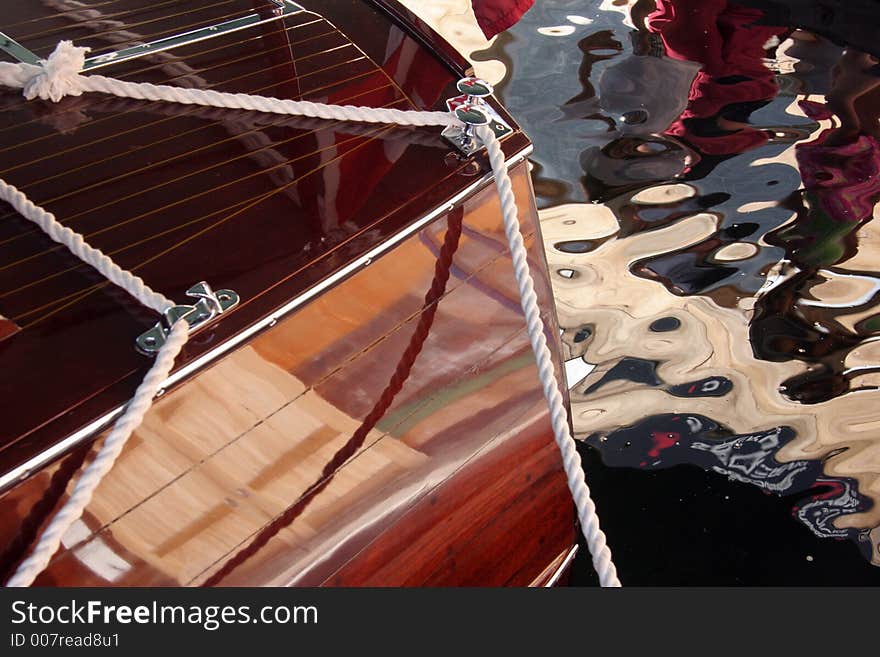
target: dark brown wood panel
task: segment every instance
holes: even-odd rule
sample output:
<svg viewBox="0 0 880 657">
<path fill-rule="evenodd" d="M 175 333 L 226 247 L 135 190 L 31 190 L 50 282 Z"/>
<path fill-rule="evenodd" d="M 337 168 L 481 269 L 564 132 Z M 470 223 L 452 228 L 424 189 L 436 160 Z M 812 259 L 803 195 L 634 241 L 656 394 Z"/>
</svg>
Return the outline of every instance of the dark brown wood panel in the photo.
<svg viewBox="0 0 880 657">
<path fill-rule="evenodd" d="M 185 302 L 184 290 L 199 279 L 240 292 L 243 304 L 215 327 L 191 339 L 177 365 L 184 364 L 220 344 L 400 230 L 472 182 L 474 171 L 453 157 L 434 129 L 415 130 L 378 126 L 356 126 L 90 96 L 66 98 L 60 103 L 24 102 L 18 92 L 0 91 L 6 122 L 0 129 L 0 176 L 22 190 L 166 296 Z M 21 329 L 0 342 L 0 397 L 10 410 L 0 431 L 0 469 L 10 469 L 128 399 L 151 362 L 134 351 L 133 339 L 158 319 L 59 248 L 5 206 L 0 211 L 0 313 Z M 421 109 L 442 107 L 457 75 L 370 4 L 338 1 L 318 4 L 330 21 L 310 13 L 110 67 L 101 72 L 123 78 L 332 102 Z M 54 29 L 40 39 L 79 37 L 59 30 L 62 20 L 36 26 L 33 6 L 7 17 L 21 36 Z M 520 132 L 504 141 L 507 154 L 518 152 L 529 143 Z M 117 9 L 145 7 L 144 3 L 121 0 Z M 105 31 L 89 37 L 117 45 Z"/>
<path fill-rule="evenodd" d="M 488 186 L 450 213 L 411 236 L 388 253 L 157 401 L 100 487 L 84 516 L 38 584 L 94 585 L 456 584 L 525 585 L 536 581 L 574 542 L 574 515 L 525 330 L 503 232 L 496 189 Z M 0 496 L 0 541 L 15 548 L 0 563 L 7 572 L 27 547 L 14 537 L 32 537 L 62 495 L 86 452 L 78 452 Z M 523 162 L 511 174 L 536 278 L 536 287 L 553 345 L 557 329 L 527 168 Z M 398 371 L 430 311 L 430 322 L 402 384 L 351 459 L 329 476 L 324 471 L 335 450 L 359 432 Z M 438 268 L 449 275 L 436 302 L 426 307 L 422 299 L 437 279 Z M 463 221 L 459 236 L 449 257 L 449 231 Z"/>
</svg>

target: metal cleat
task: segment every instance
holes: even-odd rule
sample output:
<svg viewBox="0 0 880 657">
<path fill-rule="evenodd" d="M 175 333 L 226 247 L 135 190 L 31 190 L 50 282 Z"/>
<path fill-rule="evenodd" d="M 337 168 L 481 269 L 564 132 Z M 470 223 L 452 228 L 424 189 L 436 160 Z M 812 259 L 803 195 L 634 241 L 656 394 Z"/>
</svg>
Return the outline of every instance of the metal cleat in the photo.
<svg viewBox="0 0 880 657">
<path fill-rule="evenodd" d="M 455 125 L 443 129 L 442 136 L 464 155 L 469 156 L 483 148 L 475 134 L 475 127 L 488 124 L 499 139 L 511 133 L 512 129 L 485 99 L 491 95 L 494 90 L 491 84 L 479 78 L 467 77 L 459 80 L 455 86 L 463 94 L 447 100 L 447 106 L 465 126 Z"/>
<path fill-rule="evenodd" d="M 238 305 L 240 299 L 238 294 L 232 290 L 224 289 L 215 292 L 206 282 L 202 281 L 192 286 L 187 292 L 187 296 L 198 299 L 193 305 L 176 305 L 166 309 L 161 320 L 153 327 L 139 336 L 136 341 L 136 349 L 146 356 L 155 356 L 164 344 L 173 325 L 180 319 L 184 319 L 189 325 L 191 334 L 203 329 L 218 320 L 220 316 Z"/>
</svg>

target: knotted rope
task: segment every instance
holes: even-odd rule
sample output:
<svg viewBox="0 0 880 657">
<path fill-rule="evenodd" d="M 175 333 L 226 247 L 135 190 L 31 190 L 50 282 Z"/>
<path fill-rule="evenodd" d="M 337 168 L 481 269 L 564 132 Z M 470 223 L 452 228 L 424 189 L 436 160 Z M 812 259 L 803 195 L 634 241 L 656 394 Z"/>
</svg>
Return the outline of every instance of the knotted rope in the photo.
<svg viewBox="0 0 880 657">
<path fill-rule="evenodd" d="M 81 75 L 88 49 L 74 46 L 70 41 L 61 41 L 48 59 L 39 65 L 0 63 L 0 85 L 23 89 L 26 99 L 40 98 L 56 102 L 66 95 L 98 92 L 140 100 L 161 101 L 329 119 L 417 126 L 447 126 L 457 123 L 452 114 L 324 104 L 118 80 L 101 75 Z M 569 425 L 539 309 L 519 223 L 515 201 L 503 151 L 492 130 L 483 126 L 477 132 L 487 150 L 501 203 L 503 217 L 530 341 L 536 360 L 542 388 L 550 409 L 551 423 L 583 532 L 602 586 L 621 586 L 590 494 Z M 186 321 L 177 321 L 154 363 L 96 455 L 77 482 L 70 498 L 47 526 L 30 556 L 21 564 L 6 586 L 28 586 L 48 564 L 68 528 L 80 517 L 104 475 L 110 470 L 133 431 L 140 425 L 158 390 L 167 378 L 176 357 L 189 335 Z M 20 191 L 0 179 L 0 197 L 85 262 L 147 306 L 161 313 L 173 303 L 148 287 L 141 279 L 118 267 L 109 257 L 87 245 L 81 235 L 59 224 L 52 215 L 29 201 Z"/>
<path fill-rule="evenodd" d="M 23 88 L 26 99 L 38 98 L 58 102 L 64 95 L 80 95 L 85 92 L 99 92 L 138 100 L 159 101 L 233 109 L 241 109 L 271 113 L 316 118 L 416 126 L 449 126 L 457 121 L 448 113 L 440 112 L 409 111 L 385 108 L 374 108 L 348 105 L 340 106 L 236 93 L 125 81 L 98 75 L 81 75 L 88 48 L 74 46 L 70 41 L 61 41 L 47 60 L 43 60 L 41 66 L 0 62 L 0 84 L 14 88 Z"/>
</svg>

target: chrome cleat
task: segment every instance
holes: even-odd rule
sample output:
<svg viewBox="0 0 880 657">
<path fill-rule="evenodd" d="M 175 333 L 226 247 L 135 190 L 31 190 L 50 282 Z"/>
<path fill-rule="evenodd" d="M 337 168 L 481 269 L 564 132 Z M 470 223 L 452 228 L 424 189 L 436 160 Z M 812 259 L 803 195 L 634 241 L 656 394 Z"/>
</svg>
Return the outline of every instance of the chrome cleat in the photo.
<svg viewBox="0 0 880 657">
<path fill-rule="evenodd" d="M 483 147 L 475 133 L 477 126 L 488 125 L 499 139 L 514 131 L 485 99 L 494 93 L 492 85 L 476 76 L 459 79 L 456 86 L 461 95 L 447 100 L 447 108 L 464 124 L 450 126 L 443 130 L 442 136 L 461 153 L 467 156 L 472 155 Z"/>
<path fill-rule="evenodd" d="M 202 281 L 191 287 L 186 295 L 198 300 L 192 305 L 174 305 L 164 311 L 163 318 L 154 327 L 143 333 L 136 339 L 136 347 L 139 352 L 148 356 L 155 356 L 164 344 L 173 325 L 180 319 L 184 319 L 189 325 L 191 334 L 200 330 L 217 321 L 221 315 L 238 305 L 240 299 L 238 294 L 231 290 L 223 289 L 215 292 L 206 282 Z"/>
</svg>

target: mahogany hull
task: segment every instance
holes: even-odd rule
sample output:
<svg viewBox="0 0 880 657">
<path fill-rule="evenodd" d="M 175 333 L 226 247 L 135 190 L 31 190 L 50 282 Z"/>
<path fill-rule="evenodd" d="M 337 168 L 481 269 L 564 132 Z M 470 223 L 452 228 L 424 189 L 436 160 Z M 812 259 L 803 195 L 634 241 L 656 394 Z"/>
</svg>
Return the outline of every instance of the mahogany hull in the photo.
<svg viewBox="0 0 880 657">
<path fill-rule="evenodd" d="M 527 585 L 549 580 L 574 543 L 574 516 L 526 334 L 494 189 L 485 161 L 458 159 L 435 132 L 341 125 L 83 97 L 66 99 L 57 107 L 26 103 L 9 91 L 0 92 L 8 128 L 0 133 L 0 174 L 72 225 L 173 299 L 198 279 L 242 294 L 242 306 L 186 346 L 179 368 L 212 354 L 211 361 L 164 392 L 37 583 L 47 585 Z M 0 311 L 16 328 L 0 341 L 0 391 L 7 404 L 0 443 L 0 469 L 11 473 L 55 446 L 59 457 L 33 468 L 0 496 L 1 565 L 8 575 L 58 505 L 98 434 L 63 442 L 126 401 L 150 362 L 132 348 L 133 338 L 157 320 L 123 295 L 100 285 L 97 278 L 1 208 L 4 218 L 0 278 Z M 418 109 L 441 108 L 461 71 L 453 53 L 425 49 L 430 33 L 404 28 L 367 3 L 314 3 L 323 16 L 296 16 L 249 39 L 204 42 L 168 59 L 130 61 L 109 74 L 164 82 L 173 67 L 190 83 L 283 96 Z M 526 162 L 527 138 L 519 131 L 504 140 L 506 155 L 521 157 L 512 174 L 550 344 L 558 344 L 552 297 Z M 54 33 L 22 40 L 42 55 L 58 34 Z M 104 36 L 80 24 L 80 39 L 99 47 Z M 336 467 L 327 466 L 344 446 L 352 454 Z M 86 118 L 64 132 L 71 114 Z M 354 47 L 364 57 L 339 56 Z"/>
</svg>

